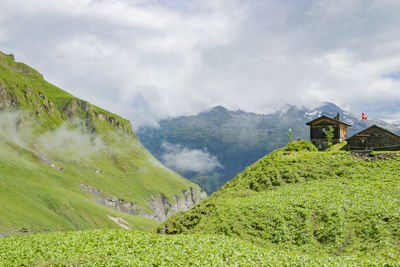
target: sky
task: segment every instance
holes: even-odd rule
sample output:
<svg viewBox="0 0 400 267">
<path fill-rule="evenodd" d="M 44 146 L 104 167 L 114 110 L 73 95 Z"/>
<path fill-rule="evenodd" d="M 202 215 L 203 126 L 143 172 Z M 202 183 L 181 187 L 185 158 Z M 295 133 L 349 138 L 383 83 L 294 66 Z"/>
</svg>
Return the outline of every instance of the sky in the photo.
<svg viewBox="0 0 400 267">
<path fill-rule="evenodd" d="M 37 69 L 47 80 L 74 95 L 131 120 L 134 128 L 146 125 L 157 125 L 158 120 L 171 116 L 196 114 L 217 105 L 259 113 L 271 113 L 285 104 L 313 107 L 322 102 L 332 102 L 355 114 L 363 112 L 369 117 L 400 122 L 400 15 L 400 1 L 396 0 L 251 0 L 85 0 L 0 0 L 0 51 L 14 54 L 16 59 Z"/>
</svg>

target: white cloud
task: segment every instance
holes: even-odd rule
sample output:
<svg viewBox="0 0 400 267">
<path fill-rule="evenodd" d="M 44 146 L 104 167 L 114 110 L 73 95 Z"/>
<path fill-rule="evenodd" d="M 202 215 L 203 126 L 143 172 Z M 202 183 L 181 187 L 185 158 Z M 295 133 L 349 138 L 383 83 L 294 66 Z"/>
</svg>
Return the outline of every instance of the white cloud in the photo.
<svg viewBox="0 0 400 267">
<path fill-rule="evenodd" d="M 70 160 L 85 159 L 91 156 L 96 155 L 106 150 L 107 146 L 103 143 L 99 137 L 94 137 L 89 134 L 83 132 L 83 129 L 80 127 L 73 129 L 68 128 L 72 125 L 64 124 L 55 130 L 46 132 L 39 136 L 37 142 L 37 147 L 49 154 L 58 157 L 64 160 Z M 80 124 L 78 121 L 77 123 L 79 126 Z"/>
<path fill-rule="evenodd" d="M 385 109 L 391 108 L 400 113 L 399 81 L 384 78 L 385 74 L 400 71 L 400 36 L 398 32 L 400 2 L 388 0 L 293 1 L 295 2 L 264 0 L 244 1 L 212 0 L 174 1 L 110 0 L 62 1 L 40 0 L 2 0 L 0 4 L 0 49 L 37 68 L 51 81 L 77 96 L 131 119 L 134 125 L 154 124 L 157 119 L 175 115 L 193 114 L 215 105 L 222 105 L 232 109 L 269 113 L 285 103 L 309 105 L 322 101 L 330 101 L 349 108 L 356 113 L 362 110 L 376 117 L 386 117 Z"/>
<path fill-rule="evenodd" d="M 222 166 L 218 160 L 216 156 L 211 155 L 210 153 L 204 150 L 194 149 L 190 149 L 186 147 L 179 145 L 171 144 L 167 142 L 163 142 L 161 146 L 164 151 L 161 157 L 162 162 L 168 167 L 179 172 L 187 172 L 189 171 L 201 173 L 206 173 L 211 171 L 217 168 L 222 168 Z"/>
<path fill-rule="evenodd" d="M 83 123 L 79 120 L 63 124 L 59 127 L 52 131 L 47 131 L 42 133 L 37 129 L 36 125 L 31 122 L 28 115 L 22 112 L 6 112 L 0 112 L 0 141 L 10 144 L 15 144 L 38 155 L 43 153 L 44 155 L 58 158 L 64 160 L 71 160 L 86 159 L 91 156 L 96 155 L 109 148 L 97 137 L 85 132 L 82 127 Z"/>
</svg>

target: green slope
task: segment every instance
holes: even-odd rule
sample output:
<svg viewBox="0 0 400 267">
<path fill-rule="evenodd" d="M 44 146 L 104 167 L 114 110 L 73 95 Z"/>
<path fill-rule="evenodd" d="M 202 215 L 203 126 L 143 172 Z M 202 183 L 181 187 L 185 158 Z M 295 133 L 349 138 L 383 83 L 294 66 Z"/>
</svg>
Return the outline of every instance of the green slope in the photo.
<svg viewBox="0 0 400 267">
<path fill-rule="evenodd" d="M 220 234 L 240 238 L 261 245 L 278 249 L 290 249 L 311 253 L 321 252 L 336 255 L 348 254 L 383 255 L 388 258 L 394 256 L 399 257 L 400 239 L 400 153 L 376 153 L 369 156 L 359 156 L 343 151 L 318 152 L 308 141 L 297 141 L 266 156 L 248 168 L 202 203 L 187 211 L 175 215 L 158 228 L 158 233 L 177 234 Z"/>
<path fill-rule="evenodd" d="M 15 236 L 0 239 L 0 266 L 119 266 L 245 266 L 354 266 L 358 265 L 363 266 L 379 265 L 396 266 L 399 262 L 399 257 L 387 258 L 372 255 L 332 256 L 321 254 L 308 255 L 304 253 L 287 250 L 273 250 L 269 248 L 263 248 L 238 239 L 213 235 L 186 235 L 167 236 L 120 230 L 96 230 L 92 231 L 40 234 L 25 236 Z"/>
<path fill-rule="evenodd" d="M 156 225 L 155 221 L 118 212 L 97 203 L 92 199 L 98 197 L 110 198 L 114 197 L 136 204 L 140 210 L 153 213 L 147 202 L 153 195 L 161 195 L 173 202 L 175 195 L 182 196 L 182 190 L 198 187 L 160 164 L 148 151 L 144 149 L 131 129 L 130 122 L 118 116 L 77 98 L 46 82 L 38 72 L 22 63 L 15 62 L 13 56 L 0 53 L 0 203 L 0 233 L 10 234 L 21 231 L 36 231 L 69 230 L 103 228 L 115 228 L 120 227 L 108 217 L 123 218 L 129 223 L 131 228 L 146 230 Z M 93 189 L 96 194 L 83 191 L 82 187 Z"/>
</svg>

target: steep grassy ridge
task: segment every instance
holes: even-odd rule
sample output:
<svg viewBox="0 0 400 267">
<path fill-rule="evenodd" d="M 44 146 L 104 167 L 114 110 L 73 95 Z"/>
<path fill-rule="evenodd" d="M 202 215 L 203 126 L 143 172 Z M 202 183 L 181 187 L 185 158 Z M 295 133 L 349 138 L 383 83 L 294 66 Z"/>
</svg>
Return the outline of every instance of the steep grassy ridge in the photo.
<svg viewBox="0 0 400 267">
<path fill-rule="evenodd" d="M 142 147 L 132 131 L 129 121 L 77 98 L 46 82 L 38 72 L 22 63 L 15 62 L 13 57 L 0 52 L 0 203 L 0 233 L 7 234 L 23 231 L 67 230 L 120 227 L 108 217 L 124 218 L 128 227 L 145 230 L 154 226 L 157 222 L 139 217 L 121 213 L 96 203 L 93 198 L 103 198 L 134 203 L 137 211 L 153 212 L 147 202 L 157 195 L 161 195 L 167 200 L 174 202 L 174 196 L 182 196 L 182 190 L 199 187 L 162 166 L 147 150 Z"/>
<path fill-rule="evenodd" d="M 274 151 L 248 168 L 202 203 L 187 211 L 175 215 L 158 228 L 158 232 L 170 234 L 221 234 L 239 238 L 261 245 L 278 249 L 292 249 L 309 253 L 321 252 L 336 255 L 348 254 L 383 255 L 388 258 L 394 257 L 399 258 L 400 234 L 400 153 L 376 153 L 370 156 L 357 156 L 344 151 L 318 152 L 308 141 L 297 141 L 282 149 Z"/>
<path fill-rule="evenodd" d="M 372 265 L 396 265 L 398 258 L 387 258 L 376 256 L 366 256 L 356 255 L 340 257 L 316 254 L 310 255 L 298 252 L 286 250 L 272 250 L 268 248 L 262 248 L 239 239 L 212 235 L 184 235 L 168 236 L 121 230 L 96 230 L 91 231 L 43 234 L 9 237 L 0 239 L 0 266 L 7 266 L 81 266 L 185 266 L 189 265 L 202 266 L 329 266 L 358 265 L 365 266 Z"/>
</svg>

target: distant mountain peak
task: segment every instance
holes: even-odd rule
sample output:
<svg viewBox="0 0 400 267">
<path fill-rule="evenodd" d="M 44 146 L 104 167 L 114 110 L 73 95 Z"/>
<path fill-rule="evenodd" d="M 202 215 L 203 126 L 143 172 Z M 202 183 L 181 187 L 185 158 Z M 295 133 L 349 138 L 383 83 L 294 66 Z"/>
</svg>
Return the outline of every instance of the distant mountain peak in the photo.
<svg viewBox="0 0 400 267">
<path fill-rule="evenodd" d="M 220 105 L 217 106 L 215 106 L 210 109 L 209 112 L 225 112 L 230 111 L 224 107 Z"/>
<path fill-rule="evenodd" d="M 199 116 L 205 117 L 203 116 L 210 117 L 216 117 L 214 116 L 221 117 L 229 117 L 231 116 L 233 112 L 220 105 L 216 106 L 215 106 L 210 109 L 200 113 Z"/>
<path fill-rule="evenodd" d="M 294 105 L 292 105 L 287 103 L 283 105 L 276 111 L 279 113 L 285 113 L 289 111 L 287 110 L 289 110 L 297 107 Z"/>
<path fill-rule="evenodd" d="M 340 107 L 333 103 L 329 102 L 323 102 L 315 109 L 322 109 L 337 110 L 338 112 L 341 111 L 341 112 L 343 111 Z"/>
</svg>

